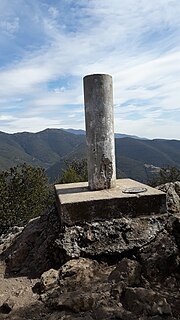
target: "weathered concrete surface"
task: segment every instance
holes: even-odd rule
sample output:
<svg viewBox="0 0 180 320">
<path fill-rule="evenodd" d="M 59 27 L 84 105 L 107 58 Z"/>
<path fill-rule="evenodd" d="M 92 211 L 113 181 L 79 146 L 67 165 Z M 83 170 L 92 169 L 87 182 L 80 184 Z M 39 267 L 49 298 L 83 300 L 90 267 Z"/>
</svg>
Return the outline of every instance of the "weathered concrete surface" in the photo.
<svg viewBox="0 0 180 320">
<path fill-rule="evenodd" d="M 93 191 L 89 191 L 87 183 L 83 182 L 70 184 L 63 184 L 55 185 L 57 200 L 61 221 L 62 224 L 71 226 L 75 224 L 80 224 L 84 222 L 87 222 L 119 218 L 126 216 L 131 217 L 135 217 L 144 215 L 157 214 L 162 213 L 166 211 L 166 195 L 161 191 L 150 187 L 130 179 L 120 179 L 116 181 L 116 188 Z M 129 188 L 146 188 L 147 192 L 133 194 L 123 193 L 123 190 Z"/>
<path fill-rule="evenodd" d="M 84 95 L 85 109 L 86 131 L 87 148 L 88 170 L 88 181 L 90 190 L 100 190 L 115 187 L 116 179 L 115 154 L 114 139 L 114 127 L 113 104 L 113 99 L 112 78 L 110 75 L 102 74 L 95 74 L 84 77 Z"/>
</svg>

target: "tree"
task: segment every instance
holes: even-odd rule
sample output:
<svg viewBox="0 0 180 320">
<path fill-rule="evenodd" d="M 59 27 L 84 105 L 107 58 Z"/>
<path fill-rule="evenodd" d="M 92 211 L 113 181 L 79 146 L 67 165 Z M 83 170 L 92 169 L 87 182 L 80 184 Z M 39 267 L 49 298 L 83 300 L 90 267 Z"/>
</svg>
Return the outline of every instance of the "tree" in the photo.
<svg viewBox="0 0 180 320">
<path fill-rule="evenodd" d="M 21 226 L 25 225 L 29 219 L 39 216 L 48 205 L 50 205 L 53 201 L 51 189 L 48 183 L 48 180 L 46 175 L 44 169 L 37 167 L 33 167 L 29 165 L 23 164 L 24 165 L 13 167 L 8 171 L 0 173 L 0 234 L 7 231 L 9 227 L 11 227 L 16 224 L 16 225 Z"/>
<path fill-rule="evenodd" d="M 156 178 L 155 177 L 151 183 L 152 186 L 155 186 L 163 184 L 170 182 L 173 182 L 180 181 L 180 170 L 177 168 L 173 166 L 169 166 L 167 167 L 161 168 L 158 176 Z"/>
<path fill-rule="evenodd" d="M 72 183 L 76 182 L 87 181 L 88 180 L 87 165 L 87 160 L 85 159 L 79 160 L 75 159 L 71 161 L 65 161 L 66 167 L 65 171 L 64 169 L 60 180 L 59 183 Z"/>
</svg>

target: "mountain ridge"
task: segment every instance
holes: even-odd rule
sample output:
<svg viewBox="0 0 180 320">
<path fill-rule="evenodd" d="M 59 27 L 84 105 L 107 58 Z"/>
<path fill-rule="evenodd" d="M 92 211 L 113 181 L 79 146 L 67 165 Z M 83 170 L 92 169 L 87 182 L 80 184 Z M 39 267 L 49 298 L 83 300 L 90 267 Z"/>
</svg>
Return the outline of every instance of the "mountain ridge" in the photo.
<svg viewBox="0 0 180 320">
<path fill-rule="evenodd" d="M 140 137 L 135 135 L 131 135 L 119 133 L 115 133 L 115 138 L 123 138 L 127 137 L 131 138 L 144 140 L 148 140 L 148 139 L 144 137 Z M 86 133 L 86 131 L 81 129 L 74 129 L 71 128 L 67 129 L 61 129 L 67 132 L 72 133 L 76 135 L 85 135 Z"/>
<path fill-rule="evenodd" d="M 8 134 L 10 133 L 0 132 L 0 171 L 9 169 L 11 167 L 21 164 L 25 162 L 34 166 L 41 166 L 46 170 L 47 174 L 51 181 L 57 180 L 65 166 L 64 160 L 81 159 L 86 157 L 86 149 L 85 134 L 75 134 L 68 132 L 63 129 L 46 129 L 35 133 L 28 132 Z M 115 138 L 116 146 L 116 153 L 117 175 L 119 176 L 132 178 L 139 181 L 146 182 L 152 178 L 152 166 L 157 168 L 169 166 L 173 166 L 180 167 L 180 140 L 152 139 L 154 140 L 142 139 L 137 139 L 130 137 Z"/>
</svg>

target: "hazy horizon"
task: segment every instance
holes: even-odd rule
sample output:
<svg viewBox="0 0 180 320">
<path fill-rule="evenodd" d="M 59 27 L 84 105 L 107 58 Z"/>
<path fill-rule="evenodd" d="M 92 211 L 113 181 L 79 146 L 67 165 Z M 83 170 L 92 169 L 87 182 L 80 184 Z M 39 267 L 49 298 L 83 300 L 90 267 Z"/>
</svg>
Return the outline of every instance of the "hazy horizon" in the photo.
<svg viewBox="0 0 180 320">
<path fill-rule="evenodd" d="M 9 132 L 4 131 L 0 130 L 0 132 L 1 132 L 13 135 L 13 134 L 26 133 L 37 133 L 47 130 L 65 130 L 84 131 L 85 134 L 85 129 L 81 129 L 79 128 L 80 129 L 66 128 L 44 128 L 44 129 L 37 131 L 28 131 L 24 130 L 26 131 Z M 167 140 L 180 140 L 180 139 L 166 138 L 158 137 L 154 138 L 150 138 L 143 136 L 138 136 L 134 134 L 129 134 L 121 132 L 114 132 L 115 135 L 119 135 L 118 134 L 122 135 L 135 137 L 143 139 L 152 140 L 158 139 Z"/>
</svg>

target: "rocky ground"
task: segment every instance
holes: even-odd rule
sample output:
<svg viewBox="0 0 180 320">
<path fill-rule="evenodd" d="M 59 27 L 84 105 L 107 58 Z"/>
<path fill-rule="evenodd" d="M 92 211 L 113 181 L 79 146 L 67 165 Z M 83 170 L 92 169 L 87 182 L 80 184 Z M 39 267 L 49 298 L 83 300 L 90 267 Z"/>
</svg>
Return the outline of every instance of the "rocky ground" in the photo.
<svg viewBox="0 0 180 320">
<path fill-rule="evenodd" d="M 167 193 L 167 205 L 168 211 L 165 215 L 144 217 L 114 219 L 109 221 L 86 223 L 61 229 L 56 208 L 53 207 L 41 216 L 29 222 L 25 229 L 13 228 L 8 235 L 0 238 L 0 319 L 17 320 L 38 320 L 42 319 L 49 320 L 75 320 L 86 319 L 131 320 L 136 319 L 143 320 L 180 319 L 180 186 L 180 182 L 163 185 L 158 187 Z"/>
</svg>

